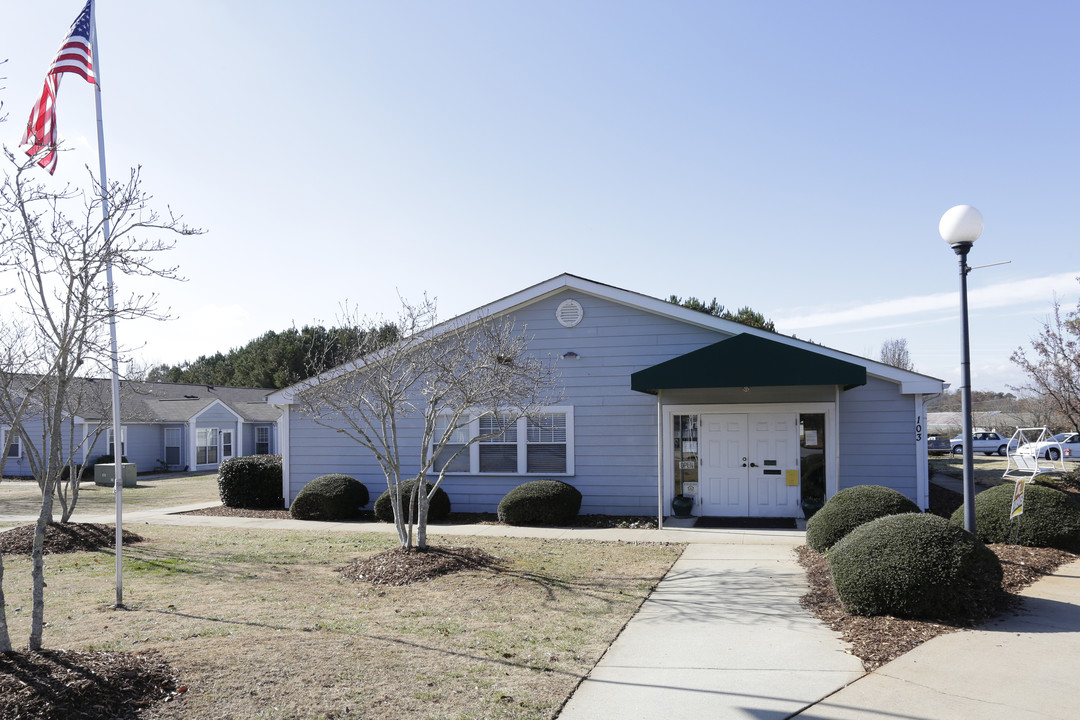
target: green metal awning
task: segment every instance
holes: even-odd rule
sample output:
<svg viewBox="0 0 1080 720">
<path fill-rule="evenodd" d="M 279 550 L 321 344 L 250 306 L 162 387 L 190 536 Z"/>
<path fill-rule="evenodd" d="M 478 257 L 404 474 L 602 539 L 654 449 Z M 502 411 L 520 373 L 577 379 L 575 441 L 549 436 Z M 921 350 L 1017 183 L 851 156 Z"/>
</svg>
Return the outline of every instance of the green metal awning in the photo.
<svg viewBox="0 0 1080 720">
<path fill-rule="evenodd" d="M 661 390 L 678 389 L 827 385 L 840 385 L 846 390 L 866 383 L 866 367 L 749 334 L 740 334 L 631 374 L 631 388 L 636 391 L 654 394 Z"/>
</svg>

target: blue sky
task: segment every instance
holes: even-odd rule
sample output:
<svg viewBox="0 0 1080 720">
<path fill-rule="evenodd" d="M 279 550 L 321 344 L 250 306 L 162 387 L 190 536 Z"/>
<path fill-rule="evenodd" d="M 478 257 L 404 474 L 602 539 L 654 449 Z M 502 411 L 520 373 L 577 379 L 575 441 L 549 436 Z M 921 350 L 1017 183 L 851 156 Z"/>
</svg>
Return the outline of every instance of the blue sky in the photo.
<svg viewBox="0 0 1080 720">
<path fill-rule="evenodd" d="M 937 234 L 938 218 L 951 206 L 967 202 L 982 210 L 987 227 L 969 257 L 972 265 L 1011 261 L 970 274 L 973 386 L 998 390 L 1024 381 L 1008 356 L 1037 332 L 1055 297 L 1071 310 L 1080 295 L 1077 229 L 1068 217 L 1080 190 L 1077 92 L 1079 5 L 1073 2 L 478 2 L 147 2 L 100 0 L 97 8 L 107 156 L 112 177 L 141 164 L 146 189 L 208 233 L 184 240 L 171 257 L 188 281 L 154 287 L 178 319 L 164 325 L 130 323 L 119 335 L 144 363 L 175 362 L 241 345 L 268 330 L 336 320 L 343 302 L 393 317 L 399 297 L 435 296 L 446 318 L 565 272 L 659 297 L 693 295 L 737 308 L 747 304 L 775 321 L 778 330 L 856 354 L 876 357 L 883 340 L 906 337 L 917 370 L 960 384 L 957 258 Z M 0 36 L 6 122 L 0 139 L 14 147 L 52 56 L 83 3 L 79 0 L 42 0 L 8 7 Z M 71 151 L 61 156 L 57 179 L 78 179 L 97 162 L 91 86 L 68 76 L 59 90 L 59 130 Z"/>
</svg>

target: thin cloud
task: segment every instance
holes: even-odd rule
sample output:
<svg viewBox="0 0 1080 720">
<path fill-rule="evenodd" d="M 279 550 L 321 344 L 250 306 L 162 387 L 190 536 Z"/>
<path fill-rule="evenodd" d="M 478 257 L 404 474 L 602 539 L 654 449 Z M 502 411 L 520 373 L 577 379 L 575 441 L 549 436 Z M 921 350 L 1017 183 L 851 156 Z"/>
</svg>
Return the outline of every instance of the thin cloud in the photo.
<svg viewBox="0 0 1080 720">
<path fill-rule="evenodd" d="M 814 328 L 859 324 L 934 312 L 953 312 L 958 306 L 957 291 L 914 296 L 864 305 L 844 310 L 833 310 L 775 319 L 776 326 L 787 332 L 796 332 Z M 1076 291 L 1079 271 L 1075 271 L 969 289 L 968 298 L 969 308 L 973 310 L 991 309 L 1037 302 L 1049 304 L 1055 296 L 1067 295 Z"/>
</svg>

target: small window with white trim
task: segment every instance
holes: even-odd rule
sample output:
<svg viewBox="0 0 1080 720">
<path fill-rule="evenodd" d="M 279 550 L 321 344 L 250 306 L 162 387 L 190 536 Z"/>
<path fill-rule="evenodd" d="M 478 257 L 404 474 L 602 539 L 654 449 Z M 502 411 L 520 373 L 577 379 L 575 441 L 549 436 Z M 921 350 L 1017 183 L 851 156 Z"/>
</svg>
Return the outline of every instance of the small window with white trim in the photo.
<svg viewBox="0 0 1080 720">
<path fill-rule="evenodd" d="M 22 457 L 21 442 L 21 438 L 18 433 L 11 433 L 10 430 L 5 430 L 2 435 L 7 440 L 6 449 L 6 455 L 8 459 L 18 459 Z"/>
<path fill-rule="evenodd" d="M 115 457 L 115 436 L 114 429 L 111 427 L 107 429 L 107 434 L 108 454 Z M 126 427 L 122 426 L 121 429 L 121 455 L 126 454 Z"/>
<path fill-rule="evenodd" d="M 267 426 L 258 426 L 255 430 L 256 435 L 255 444 L 255 454 L 264 455 L 270 453 L 270 428 Z"/>
</svg>

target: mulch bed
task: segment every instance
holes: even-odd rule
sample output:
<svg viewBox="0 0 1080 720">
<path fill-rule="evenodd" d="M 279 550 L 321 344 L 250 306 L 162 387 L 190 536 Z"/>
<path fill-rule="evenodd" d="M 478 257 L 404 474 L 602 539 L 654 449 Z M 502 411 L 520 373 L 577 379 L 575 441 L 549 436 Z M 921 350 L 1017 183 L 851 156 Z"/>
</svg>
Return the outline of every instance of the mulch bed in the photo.
<svg viewBox="0 0 1080 720">
<path fill-rule="evenodd" d="M 972 608 L 971 619 L 966 623 L 947 623 L 897 618 L 890 616 L 865 617 L 847 614 L 843 608 L 834 586 L 825 556 L 805 546 L 796 549 L 800 564 L 806 569 L 810 590 L 800 599 L 801 604 L 831 628 L 841 633 L 845 642 L 850 644 L 852 653 L 861 659 L 866 670 L 871 671 L 909 651 L 920 644 L 936 636 L 972 626 L 1009 610 L 1018 608 L 1023 599 L 1016 592 L 1055 570 L 1061 565 L 1076 559 L 1076 555 L 1061 550 L 997 544 L 990 544 L 989 548 L 998 555 L 1004 571 L 1002 595 L 995 604 Z"/>
<path fill-rule="evenodd" d="M 469 547 L 430 547 L 424 550 L 415 549 L 409 550 L 398 548 L 374 554 L 366 558 L 354 560 L 341 571 L 344 577 L 355 582 L 368 582 L 378 585 L 399 586 L 426 581 L 458 571 L 500 566 L 503 561 L 477 548 Z"/>
<path fill-rule="evenodd" d="M 96 651 L 48 651 L 0 653 L 0 718 L 7 720 L 135 720 L 144 709 L 161 702 L 167 702 L 186 691 L 186 687 L 178 687 L 172 670 L 162 658 L 152 651 L 139 653 Z"/>
<path fill-rule="evenodd" d="M 44 550 L 46 554 L 57 554 L 79 552 L 90 552 L 115 547 L 115 525 L 87 523 L 50 523 L 46 528 Z M 15 554 L 26 555 L 31 554 L 36 525 L 32 524 L 9 529 L 0 533 L 0 554 Z M 141 542 L 143 538 L 139 535 L 127 530 L 122 530 L 122 545 Z"/>
</svg>

